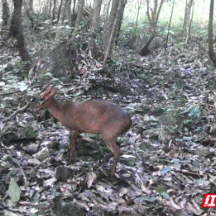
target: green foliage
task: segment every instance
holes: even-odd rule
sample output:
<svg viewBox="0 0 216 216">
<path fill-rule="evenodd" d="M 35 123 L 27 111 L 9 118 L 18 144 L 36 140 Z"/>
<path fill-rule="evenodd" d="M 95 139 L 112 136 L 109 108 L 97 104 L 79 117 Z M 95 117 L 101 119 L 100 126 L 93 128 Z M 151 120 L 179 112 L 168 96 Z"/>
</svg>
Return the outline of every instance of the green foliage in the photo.
<svg viewBox="0 0 216 216">
<path fill-rule="evenodd" d="M 147 6 L 145 2 L 142 3 L 140 10 L 138 22 L 138 27 L 135 31 L 135 24 L 137 16 L 138 8 L 138 1 L 134 1 L 132 2 L 128 2 L 125 10 L 124 17 L 124 22 L 122 26 L 122 31 L 124 32 L 129 31 L 135 34 L 142 34 L 150 31 L 149 21 L 146 13 L 147 9 Z M 205 18 L 204 22 L 203 24 L 203 19 L 201 15 L 203 13 L 202 6 L 202 1 L 196 1 L 195 4 L 193 20 L 191 31 L 191 33 L 199 37 L 206 37 L 207 33 L 207 29 L 206 28 L 208 20 L 209 19 Z M 184 17 L 185 9 L 185 2 L 179 1 L 181 0 L 176 0 L 174 8 L 174 11 L 172 19 L 170 34 L 175 35 L 182 34 Z M 161 11 L 158 22 L 158 31 L 159 35 L 166 36 L 170 19 L 173 1 L 169 0 L 164 2 Z M 204 17 L 209 17 L 208 16 L 208 10 L 204 10 Z"/>
</svg>

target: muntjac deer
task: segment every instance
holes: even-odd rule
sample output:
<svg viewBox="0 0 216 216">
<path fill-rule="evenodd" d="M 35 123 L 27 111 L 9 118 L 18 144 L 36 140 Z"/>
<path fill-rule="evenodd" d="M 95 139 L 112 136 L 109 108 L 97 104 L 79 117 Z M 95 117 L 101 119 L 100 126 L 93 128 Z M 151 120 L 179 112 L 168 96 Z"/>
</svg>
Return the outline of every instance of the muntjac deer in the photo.
<svg viewBox="0 0 216 216">
<path fill-rule="evenodd" d="M 111 176 L 114 176 L 116 166 L 120 156 L 120 151 L 117 145 L 116 146 L 117 137 L 128 131 L 132 123 L 130 115 L 124 112 L 118 105 L 108 101 L 102 100 L 96 100 L 81 102 L 77 102 L 65 103 L 59 102 L 54 98 L 55 90 L 51 87 L 50 87 L 42 93 L 41 93 L 40 97 L 40 101 L 38 105 L 39 110 L 47 108 L 53 117 L 62 123 L 65 127 L 69 129 L 70 133 L 70 146 L 69 161 L 71 161 L 76 143 L 77 136 L 81 133 L 89 133 L 98 134 L 102 135 L 104 141 L 114 155 L 114 162 L 113 166 L 111 170 Z"/>
</svg>

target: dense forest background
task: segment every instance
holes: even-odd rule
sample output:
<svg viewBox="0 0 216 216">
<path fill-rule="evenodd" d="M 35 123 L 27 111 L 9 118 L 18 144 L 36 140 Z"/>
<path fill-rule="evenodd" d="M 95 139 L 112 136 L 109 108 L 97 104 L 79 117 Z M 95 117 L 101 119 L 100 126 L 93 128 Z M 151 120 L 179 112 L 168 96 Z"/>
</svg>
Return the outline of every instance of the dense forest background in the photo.
<svg viewBox="0 0 216 216">
<path fill-rule="evenodd" d="M 1 0 L 0 13 L 0 214 L 12 216 L 27 215 L 57 215 L 66 216 L 87 215 L 97 216 L 106 215 L 139 216 L 144 215 L 161 216 L 216 215 L 215 208 L 201 208 L 204 194 L 215 193 L 216 159 L 216 96 L 215 91 L 216 75 L 214 0 Z M 56 98 L 60 103 L 78 101 L 98 100 L 102 99 L 114 102 L 130 114 L 133 124 L 129 131 L 117 140 L 122 153 L 114 177 L 109 176 L 114 158 L 104 159 L 111 152 L 99 135 L 81 134 L 77 141 L 75 155 L 71 163 L 67 162 L 68 153 L 69 131 L 52 117 L 47 110 L 39 111 L 37 106 L 40 95 L 46 86 L 55 84 Z"/>
</svg>

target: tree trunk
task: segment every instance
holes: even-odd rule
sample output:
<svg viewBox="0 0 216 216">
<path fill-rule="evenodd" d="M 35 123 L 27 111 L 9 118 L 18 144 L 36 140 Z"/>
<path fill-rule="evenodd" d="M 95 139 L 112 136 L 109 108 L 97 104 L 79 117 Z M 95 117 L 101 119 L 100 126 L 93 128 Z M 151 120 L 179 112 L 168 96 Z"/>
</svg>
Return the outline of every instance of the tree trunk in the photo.
<svg viewBox="0 0 216 216">
<path fill-rule="evenodd" d="M 7 27 L 10 16 L 9 13 L 9 9 L 8 5 L 7 0 L 2 0 L 2 10 L 3 10 L 2 14 L 2 18 L 3 22 L 2 25 L 3 27 Z"/>
<path fill-rule="evenodd" d="M 104 28 L 103 36 L 105 48 L 106 51 L 106 46 L 108 45 L 109 39 L 111 35 L 113 29 L 114 23 L 116 16 L 118 8 L 119 2 L 119 0 L 113 0 L 112 5 L 112 6 L 109 17 L 107 25 Z"/>
<path fill-rule="evenodd" d="M 71 15 L 71 4 L 72 0 L 68 0 L 68 5 L 66 10 L 68 23 L 69 27 L 71 24 L 71 20 L 72 22 Z"/>
<path fill-rule="evenodd" d="M 138 22 L 139 14 L 141 6 L 141 0 L 138 1 L 138 6 L 136 19 L 135 26 L 135 33 L 137 30 Z"/>
<path fill-rule="evenodd" d="M 75 27 L 76 17 L 77 17 L 76 10 L 76 0 L 73 0 L 73 11 L 72 18 L 70 26 L 73 27 Z"/>
<path fill-rule="evenodd" d="M 147 16 L 152 29 L 152 34 L 155 35 L 157 34 L 157 25 L 160 13 L 164 0 L 161 0 L 159 7 L 158 9 L 158 0 L 154 0 L 154 9 L 150 8 L 149 4 L 149 0 L 147 0 Z"/>
<path fill-rule="evenodd" d="M 33 8 L 33 0 L 31 0 L 26 4 L 25 0 L 23 3 L 27 16 L 29 19 L 30 20 L 32 29 L 36 28 L 35 27 L 35 23 L 33 13 L 34 13 Z"/>
<path fill-rule="evenodd" d="M 205 0 L 203 0 L 202 3 L 202 16 L 201 14 L 202 20 L 202 26 L 203 28 L 206 20 L 205 14 L 206 8 L 206 4 Z"/>
<path fill-rule="evenodd" d="M 74 38 L 76 36 L 79 26 L 81 22 L 84 8 L 84 0 L 79 0 L 78 4 L 79 2 L 77 16 L 75 25 L 73 34 L 72 38 Z"/>
<path fill-rule="evenodd" d="M 14 9 L 11 22 L 10 31 L 10 36 L 14 36 L 17 40 L 17 47 L 19 51 L 21 57 L 23 61 L 30 61 L 30 58 L 25 46 L 24 35 L 23 37 L 22 19 L 22 14 L 21 10 L 22 6 L 22 0 L 13 0 L 14 4 Z"/>
<path fill-rule="evenodd" d="M 213 25 L 214 9 L 214 0 L 211 0 L 210 5 L 209 21 L 208 33 L 209 49 L 209 54 L 210 58 L 212 61 L 215 67 L 216 65 L 216 57 L 213 47 Z"/>
<path fill-rule="evenodd" d="M 33 0 L 30 0 L 29 3 L 29 9 L 33 12 L 34 11 L 33 4 Z"/>
<path fill-rule="evenodd" d="M 115 35 L 117 35 L 113 38 L 115 38 L 115 43 L 118 44 L 118 40 L 120 33 L 122 23 L 123 19 L 124 11 L 127 1 L 128 0 L 121 0 L 119 4 L 119 7 L 117 19 L 116 30 Z"/>
<path fill-rule="evenodd" d="M 188 43 L 191 38 L 191 28 L 193 20 L 194 10 L 194 2 L 193 0 L 192 7 L 192 13 L 191 11 L 192 15 L 191 13 L 191 18 L 190 18 L 188 27 L 187 32 L 186 43 Z"/>
<path fill-rule="evenodd" d="M 166 39 L 165 48 L 166 50 L 167 47 L 169 36 L 171 25 L 173 13 L 174 12 L 175 0 L 173 2 L 171 14 L 169 22 L 168 31 Z"/>
<path fill-rule="evenodd" d="M 57 18 L 55 16 L 56 14 L 56 1 L 58 0 L 54 0 L 53 3 L 52 17 L 52 21 L 53 21 Z"/>
<path fill-rule="evenodd" d="M 48 18 L 49 20 L 52 19 L 52 4 L 53 4 L 52 0 L 50 0 L 49 3 L 49 7 Z"/>
<path fill-rule="evenodd" d="M 63 25 L 64 25 L 64 21 L 66 17 L 66 15 L 68 4 L 68 0 L 63 0 L 62 7 L 60 15 L 60 24 Z"/>
<path fill-rule="evenodd" d="M 108 2 L 105 8 L 106 11 L 104 12 L 105 14 L 105 18 L 106 16 L 104 24 L 104 30 L 106 25 L 107 26 L 109 15 L 110 6 L 111 0 L 108 0 Z"/>
<path fill-rule="evenodd" d="M 164 0 L 161 0 L 159 7 L 158 6 L 158 0 L 155 0 L 154 2 L 154 6 L 153 10 L 152 7 L 150 10 L 149 1 L 150 0 L 147 0 L 147 16 L 149 20 L 150 24 L 152 28 L 152 35 L 144 46 L 139 52 L 140 55 L 142 56 L 147 55 L 151 53 L 149 49 L 148 48 L 150 44 L 154 38 L 157 34 L 157 25 L 160 13 Z"/>
<path fill-rule="evenodd" d="M 106 67 L 107 60 L 110 52 L 111 50 L 112 44 L 114 40 L 114 34 L 116 26 L 117 19 L 115 18 L 112 29 L 111 30 L 111 34 L 108 40 L 107 46 L 105 48 L 104 58 L 103 65 L 103 69 L 107 68 Z"/>
<path fill-rule="evenodd" d="M 91 39 L 90 38 L 88 46 L 90 52 L 91 50 L 92 55 L 94 55 L 95 48 L 96 44 L 95 42 L 97 35 L 98 30 L 100 22 L 100 14 L 102 2 L 102 0 L 94 0 L 94 4 L 93 15 L 92 24 Z"/>
<path fill-rule="evenodd" d="M 63 2 L 63 0 L 61 0 L 58 11 L 58 13 L 57 21 L 58 23 L 60 18 L 62 6 Z"/>
<path fill-rule="evenodd" d="M 183 30 L 183 35 L 185 35 L 185 37 L 188 33 L 188 28 L 190 21 L 191 14 L 191 10 L 193 2 L 193 0 L 187 0 L 190 2 L 186 2 L 188 1 L 186 0 L 185 13 L 184 19 Z"/>
<path fill-rule="evenodd" d="M 60 18 L 58 25 L 58 28 L 56 32 L 56 38 L 54 39 L 59 40 L 60 40 L 62 36 L 62 31 L 61 26 L 64 26 L 64 22 L 66 15 L 68 3 L 68 0 L 63 0 Z"/>
<path fill-rule="evenodd" d="M 149 39 L 145 45 L 139 52 L 140 55 L 143 56 L 147 55 L 151 53 L 148 47 L 149 47 L 149 46 L 153 39 L 154 39 L 155 35 L 152 35 Z"/>
</svg>

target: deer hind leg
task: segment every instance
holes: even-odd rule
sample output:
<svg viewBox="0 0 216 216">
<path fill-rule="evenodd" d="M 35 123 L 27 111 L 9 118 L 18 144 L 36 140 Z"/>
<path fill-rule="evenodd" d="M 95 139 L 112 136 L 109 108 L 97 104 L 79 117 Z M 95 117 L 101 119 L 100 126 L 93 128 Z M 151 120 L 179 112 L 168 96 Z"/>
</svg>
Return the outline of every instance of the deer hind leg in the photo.
<svg viewBox="0 0 216 216">
<path fill-rule="evenodd" d="M 114 161 L 113 166 L 111 170 L 111 176 L 115 176 L 114 175 L 118 161 L 121 154 L 120 150 L 116 144 L 117 138 L 116 134 L 108 134 L 108 130 L 104 132 L 102 136 L 103 136 L 103 139 L 106 144 L 109 148 L 113 154 L 114 156 Z"/>
<path fill-rule="evenodd" d="M 70 131 L 70 147 L 69 160 L 67 161 L 71 162 L 72 160 L 72 158 L 74 151 L 76 143 L 77 137 L 79 134 L 78 132 L 74 131 Z"/>
</svg>

